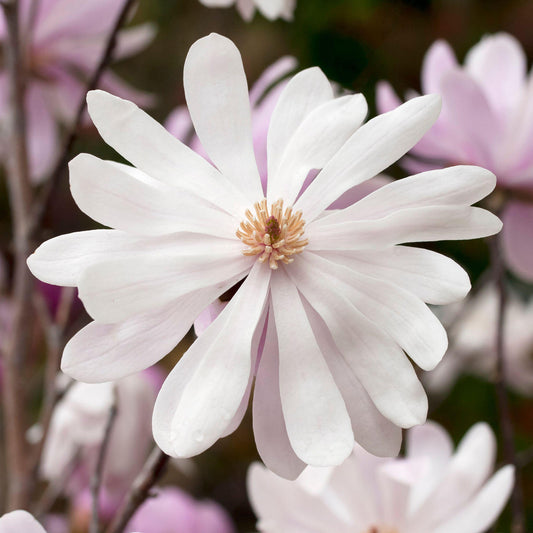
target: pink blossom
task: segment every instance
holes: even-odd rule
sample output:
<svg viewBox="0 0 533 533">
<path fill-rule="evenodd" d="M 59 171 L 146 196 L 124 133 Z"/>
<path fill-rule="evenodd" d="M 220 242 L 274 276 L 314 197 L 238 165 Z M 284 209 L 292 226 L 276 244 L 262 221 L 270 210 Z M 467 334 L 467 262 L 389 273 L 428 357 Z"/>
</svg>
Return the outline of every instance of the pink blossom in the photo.
<svg viewBox="0 0 533 533">
<path fill-rule="evenodd" d="M 263 533 L 332 533 L 480 533 L 487 530 L 497 519 L 509 497 L 514 481 L 514 468 L 508 465 L 493 474 L 496 451 L 496 440 L 488 424 L 478 423 L 467 432 L 454 453 L 451 439 L 440 425 L 429 422 L 409 430 L 407 437 L 407 449 L 405 458 L 385 459 L 376 457 L 356 446 L 351 456 L 340 466 L 323 469 L 308 467 L 296 481 L 290 481 L 279 477 L 258 464 L 252 465 L 248 478 L 248 490 L 252 505 L 258 517 L 258 530 Z"/>
<path fill-rule="evenodd" d="M 77 3 L 74 10 L 71 0 L 21 0 L 19 4 L 21 13 L 20 22 L 23 41 L 24 59 L 28 74 L 26 98 L 27 134 L 31 176 L 34 181 L 42 180 L 54 163 L 60 147 L 59 123 L 70 125 L 77 111 L 87 80 L 94 70 L 104 50 L 109 33 L 123 4 L 123 0 L 93 0 Z M 149 44 L 156 33 L 152 24 L 145 24 L 124 30 L 119 33 L 115 59 L 121 59 L 137 53 Z M 112 92 L 134 100 L 143 106 L 151 101 L 151 97 L 134 89 L 109 71 L 101 79 L 100 86 Z M 5 111 L 7 104 L 6 73 L 0 72 L 0 109 Z M 0 13 L 0 40 L 6 40 L 4 15 Z"/>
<path fill-rule="evenodd" d="M 296 0 L 200 0 L 201 3 L 208 7 L 228 7 L 234 4 L 244 20 L 250 21 L 254 15 L 257 8 L 265 17 L 271 20 L 282 18 L 288 21 L 292 20 L 296 4 Z"/>
<path fill-rule="evenodd" d="M 510 196 L 503 214 L 503 248 L 507 263 L 514 272 L 528 280 L 533 281 L 533 154 L 531 148 L 533 141 L 533 74 L 527 74 L 527 58 L 519 42 L 510 34 L 498 33 L 484 38 L 467 53 L 463 66 L 459 64 L 449 44 L 442 40 L 436 41 L 429 49 L 424 59 L 421 76 L 421 87 L 424 94 L 441 93 L 443 101 L 442 112 L 437 122 L 428 133 L 410 152 L 413 157 L 404 159 L 405 167 L 413 172 L 451 164 L 475 164 L 491 170 L 497 177 L 497 189 Z M 382 81 L 377 90 L 377 105 L 380 112 L 390 111 L 402 103 L 388 83 Z"/>
<path fill-rule="evenodd" d="M 165 487 L 157 490 L 156 496 L 147 500 L 136 512 L 125 531 L 127 533 L 134 531 L 143 531 L 143 533 L 234 533 L 235 529 L 227 512 L 217 503 L 210 501 L 197 501 L 180 489 L 173 487 Z"/>
</svg>

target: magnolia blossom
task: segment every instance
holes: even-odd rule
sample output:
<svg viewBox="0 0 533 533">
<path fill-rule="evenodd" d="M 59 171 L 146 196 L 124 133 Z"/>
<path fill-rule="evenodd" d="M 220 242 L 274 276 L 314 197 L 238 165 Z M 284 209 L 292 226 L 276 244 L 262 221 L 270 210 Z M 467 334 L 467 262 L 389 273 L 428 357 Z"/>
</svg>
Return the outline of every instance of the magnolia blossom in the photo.
<svg viewBox="0 0 533 533">
<path fill-rule="evenodd" d="M 208 7 L 228 7 L 234 4 L 245 21 L 250 21 L 253 17 L 257 8 L 262 15 L 271 20 L 282 18 L 288 21 L 292 21 L 296 4 L 296 0 L 200 0 L 201 3 Z"/>
<path fill-rule="evenodd" d="M 32 178 L 37 181 L 43 178 L 54 163 L 59 149 L 59 123 L 71 124 L 84 92 L 88 78 L 92 75 L 105 48 L 110 31 L 123 5 L 123 0 L 94 0 L 78 3 L 73 10 L 71 0 L 19 0 L 23 57 L 28 73 L 26 93 L 26 112 L 30 169 Z M 153 25 L 145 24 L 119 32 L 114 59 L 121 59 L 138 53 L 153 39 L 155 32 Z M 115 93 L 134 100 L 143 105 L 149 103 L 150 99 L 146 94 L 136 91 L 111 72 L 106 72 L 101 79 L 100 86 Z M 7 100 L 7 74 L 0 70 L 0 109 L 4 116 L 9 104 Z M 5 18 L 0 13 L 0 40 L 6 40 Z"/>
<path fill-rule="evenodd" d="M 533 73 L 527 74 L 527 58 L 519 42 L 510 34 L 501 33 L 485 37 L 469 51 L 462 67 L 457 61 L 453 51 L 447 42 L 440 40 L 434 43 L 426 54 L 422 68 L 421 83 L 423 93 L 438 93 L 442 95 L 443 107 L 439 119 L 426 136 L 410 152 L 416 159 L 405 159 L 406 167 L 411 171 L 438 167 L 449 164 L 465 163 L 479 165 L 492 171 L 497 177 L 497 186 L 509 199 L 504 210 L 503 250 L 509 267 L 526 279 L 533 282 L 533 248 L 530 244 L 533 239 L 533 160 L 531 146 L 533 142 Z M 402 103 L 388 83 L 378 85 L 377 104 L 381 112 L 389 111 Z"/>
<path fill-rule="evenodd" d="M 454 454 L 452 441 L 444 429 L 434 423 L 428 423 L 408 431 L 406 457 L 393 459 L 376 458 L 356 445 L 351 456 L 339 467 L 321 469 L 308 467 L 296 481 L 282 479 L 258 464 L 251 465 L 248 478 L 248 490 L 252 505 L 258 517 L 258 529 L 263 533 L 332 533 L 480 533 L 487 530 L 497 519 L 509 497 L 514 481 L 514 468 L 507 465 L 491 476 L 494 468 L 496 445 L 494 434 L 486 423 L 478 423 L 467 432 Z"/>
<path fill-rule="evenodd" d="M 169 133 L 135 105 L 99 90 L 88 94 L 89 113 L 103 138 L 136 167 L 108 162 L 83 153 L 70 163 L 71 190 L 79 207 L 96 220 L 115 229 L 68 234 L 45 242 L 27 261 L 33 273 L 47 283 L 77 286 L 83 303 L 94 320 L 69 341 L 62 358 L 62 370 L 77 379 L 94 382 L 116 379 L 154 364 L 178 343 L 201 311 L 231 288 L 236 295 L 180 360 L 165 381 L 155 404 L 152 429 L 158 445 L 168 454 L 180 457 L 197 455 L 237 427 L 247 407 L 254 377 L 254 432 L 259 452 L 271 469 L 295 478 L 306 465 L 338 465 L 351 453 L 354 437 L 368 450 L 381 456 L 398 453 L 402 429 L 426 420 L 427 397 L 405 352 L 425 371 L 436 366 L 447 349 L 445 330 L 424 302 L 441 305 L 464 297 L 470 286 L 467 274 L 453 261 L 434 252 L 399 243 L 474 238 L 500 231 L 501 222 L 487 211 L 469 206 L 491 192 L 496 182 L 491 172 L 475 167 L 456 167 L 422 174 L 391 183 L 343 209 L 328 209 L 336 199 L 386 168 L 419 141 L 439 115 L 439 96 L 421 97 L 362 125 L 368 107 L 362 95 L 335 97 L 330 83 L 317 67 L 293 76 L 279 97 L 268 131 L 268 178 L 265 198 L 254 155 L 249 97 L 241 56 L 232 41 L 215 34 L 195 42 L 186 58 L 184 80 L 189 113 L 212 165 Z M 302 193 L 302 187 L 312 169 L 322 169 Z"/>
<path fill-rule="evenodd" d="M 65 476 L 71 472 L 68 492 L 75 493 L 85 490 L 89 483 L 99 451 L 109 416 L 110 409 L 116 399 L 118 411 L 113 427 L 107 451 L 103 483 L 109 509 L 116 509 L 123 495 L 143 465 L 151 443 L 151 430 L 150 425 L 151 415 L 157 392 L 161 383 L 154 382 L 154 370 L 133 375 L 113 383 L 90 384 L 76 383 L 69 389 L 54 411 L 48 436 L 44 449 L 41 467 L 41 472 L 44 478 L 52 482 L 64 482 Z"/>
<path fill-rule="evenodd" d="M 451 336 L 451 348 L 446 356 L 433 372 L 427 374 L 424 381 L 431 390 L 439 394 L 447 392 L 461 373 L 466 372 L 473 373 L 492 380 L 496 373 L 496 329 L 499 299 L 497 291 L 493 286 L 482 291 L 466 304 L 467 308 L 461 313 L 461 319 L 453 328 Z M 508 385 L 521 394 L 533 396 L 533 328 L 533 301 L 525 302 L 515 293 L 509 290 L 505 314 L 504 335 L 504 344 L 506 359 L 506 381 Z M 446 315 L 442 318 L 446 324 Z"/>
<path fill-rule="evenodd" d="M 178 488 L 172 487 L 165 487 L 157 490 L 156 496 L 147 500 L 136 512 L 125 531 L 142 531 L 146 533 L 234 533 L 235 529 L 227 512 L 218 504 L 212 501 L 198 501 Z"/>
</svg>

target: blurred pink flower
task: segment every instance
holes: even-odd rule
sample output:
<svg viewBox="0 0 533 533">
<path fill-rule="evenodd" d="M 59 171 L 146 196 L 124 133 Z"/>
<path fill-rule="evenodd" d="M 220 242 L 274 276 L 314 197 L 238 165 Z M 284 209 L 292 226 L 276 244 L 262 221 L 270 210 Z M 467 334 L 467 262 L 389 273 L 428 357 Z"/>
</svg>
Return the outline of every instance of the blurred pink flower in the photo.
<svg viewBox="0 0 533 533">
<path fill-rule="evenodd" d="M 89 113 L 104 139 L 138 168 L 102 160 L 83 153 L 70 162 L 71 191 L 80 208 L 96 220 L 113 228 L 63 235 L 42 244 L 27 261 L 33 273 L 45 282 L 79 287 L 81 298 L 93 321 L 70 340 L 63 354 L 62 368 L 75 378 L 94 382 L 116 379 L 156 363 L 178 343 L 201 311 L 234 285 L 244 280 L 225 309 L 183 356 L 164 382 L 154 408 L 153 431 L 157 444 L 169 455 L 186 458 L 202 452 L 238 427 L 248 404 L 254 378 L 254 433 L 260 454 L 274 470 L 295 477 L 306 464 L 325 466 L 341 463 L 351 452 L 354 438 L 378 455 L 397 454 L 402 430 L 426 420 L 427 397 L 405 352 L 423 369 L 433 369 L 446 351 L 446 332 L 425 303 L 444 304 L 462 298 L 471 287 L 466 273 L 452 260 L 430 251 L 400 244 L 487 236 L 501 230 L 500 220 L 486 210 L 469 207 L 492 191 L 496 180 L 490 172 L 476 167 L 457 167 L 426 173 L 390 183 L 343 209 L 331 209 L 332 204 L 353 188 L 376 175 L 406 153 L 431 126 L 438 116 L 441 100 L 436 96 L 420 97 L 363 125 L 368 105 L 362 95 L 335 96 L 328 78 L 316 67 L 301 72 L 291 79 L 278 99 L 268 130 L 268 185 L 265 199 L 253 146 L 250 101 L 241 55 L 230 40 L 214 33 L 194 43 L 185 61 L 184 84 L 188 106 L 196 131 L 214 166 L 191 150 L 133 104 L 98 90 L 88 95 Z M 311 169 L 321 169 L 311 184 L 301 191 Z M 257 352 L 264 336 L 263 356 Z"/>
<path fill-rule="evenodd" d="M 338 467 L 322 469 L 308 467 L 295 482 L 282 479 L 256 463 L 249 468 L 248 491 L 252 505 L 258 518 L 257 528 L 263 533 L 371 533 L 480 533 L 487 530 L 496 520 L 508 499 L 514 483 L 514 471 L 512 466 L 504 467 L 491 476 L 494 468 L 496 445 L 494 434 L 487 424 L 479 423 L 472 427 L 464 437 L 454 454 L 451 439 L 439 425 L 429 422 L 408 431 L 406 458 L 386 459 L 374 457 L 356 445 L 351 457 Z"/>
<path fill-rule="evenodd" d="M 74 9 L 71 0 L 20 0 L 20 21 L 25 65 L 28 71 L 26 106 L 29 158 L 32 179 L 37 182 L 43 179 L 54 163 L 60 147 L 59 123 L 70 125 L 73 121 L 87 81 L 92 74 L 104 50 L 109 33 L 123 4 L 123 0 L 94 0 L 77 2 Z M 118 60 L 136 54 L 150 43 L 156 33 L 153 24 L 144 24 L 120 31 L 114 58 Z M 100 87 L 145 105 L 151 102 L 151 97 L 134 89 L 109 71 L 102 76 Z M 7 75 L 0 71 L 0 110 L 5 110 L 7 105 Z M 7 37 L 3 13 L 0 13 L 0 42 Z"/>
<path fill-rule="evenodd" d="M 450 348 L 446 356 L 432 372 L 425 375 L 424 380 L 430 391 L 440 394 L 446 394 L 461 373 L 473 373 L 490 380 L 495 377 L 496 353 L 495 355 L 498 295 L 494 286 L 484 290 L 464 304 L 468 306 L 451 332 Z M 533 312 L 533 301 L 525 302 L 514 291 L 509 291 L 505 317 L 504 336 L 506 360 L 506 380 L 508 385 L 516 391 L 524 395 L 533 396 Z M 445 313 L 442 318 L 446 325 L 446 316 L 455 316 L 455 312 Z"/>
<path fill-rule="evenodd" d="M 217 503 L 210 501 L 197 501 L 180 489 L 173 487 L 165 487 L 157 490 L 156 496 L 147 500 L 136 512 L 126 529 L 125 533 L 140 531 L 144 533 L 234 533 L 235 529 L 227 512 Z"/>
<path fill-rule="evenodd" d="M 293 19 L 294 12 L 296 5 L 296 0 L 200 0 L 201 3 L 208 7 L 228 7 L 234 4 L 245 21 L 251 21 L 257 8 L 262 15 L 271 20 L 282 18 L 288 21 Z"/>
<path fill-rule="evenodd" d="M 468 52 L 463 66 L 459 65 L 449 44 L 442 40 L 436 41 L 427 52 L 422 68 L 421 85 L 423 94 L 441 93 L 443 102 L 441 115 L 431 130 L 410 152 L 413 158 L 405 158 L 404 165 L 410 172 L 460 163 L 479 165 L 492 171 L 497 177 L 497 188 L 510 194 L 503 215 L 503 248 L 507 263 L 513 271 L 529 281 L 533 280 L 533 169 L 533 74 L 527 74 L 527 58 L 519 42 L 509 34 L 499 33 L 484 38 Z M 377 107 L 381 113 L 397 107 L 401 102 L 388 83 L 380 82 L 377 92 Z M 411 90 L 408 97 L 417 96 Z"/>
<path fill-rule="evenodd" d="M 153 369 L 124 378 L 114 383 L 91 384 L 74 383 L 54 411 L 47 440 L 45 444 L 41 468 L 42 476 L 51 482 L 60 482 L 73 466 L 75 467 L 69 480 L 68 489 L 70 493 L 82 492 L 88 487 L 114 398 L 114 386 L 116 390 L 118 410 L 106 456 L 103 484 L 106 492 L 106 501 L 119 505 L 124 492 L 130 485 L 145 461 L 151 442 L 151 415 L 158 389 L 152 375 L 158 369 Z"/>
</svg>

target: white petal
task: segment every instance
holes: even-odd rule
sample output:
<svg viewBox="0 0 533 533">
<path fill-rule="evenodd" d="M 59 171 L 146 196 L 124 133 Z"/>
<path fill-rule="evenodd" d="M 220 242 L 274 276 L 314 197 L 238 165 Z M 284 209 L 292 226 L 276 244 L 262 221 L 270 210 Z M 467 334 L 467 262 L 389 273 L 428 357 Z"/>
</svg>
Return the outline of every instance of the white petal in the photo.
<svg viewBox="0 0 533 533">
<path fill-rule="evenodd" d="M 106 323 L 121 322 L 137 314 L 148 312 L 196 290 L 213 285 L 224 285 L 231 280 L 235 283 L 245 275 L 253 263 L 254 258 L 246 257 L 240 253 L 241 247 L 238 242 L 226 241 L 217 249 L 212 247 L 217 245 L 214 239 L 211 247 L 204 245 L 202 250 L 188 251 L 180 247 L 178 242 L 175 250 L 155 250 L 151 253 L 139 253 L 135 258 L 127 257 L 103 261 L 87 268 L 79 279 L 79 294 L 89 314 L 96 320 Z"/>
<path fill-rule="evenodd" d="M 402 431 L 379 412 L 367 393 L 337 348 L 333 339 L 325 324 L 316 312 L 308 303 L 303 303 L 322 352 L 326 354 L 326 362 L 343 397 L 350 417 L 355 439 L 361 446 L 374 455 L 382 457 L 396 456 L 399 452 L 402 439 Z M 345 467 L 346 463 L 339 470 Z"/>
<path fill-rule="evenodd" d="M 379 279 L 384 279 L 413 293 L 427 303 L 438 305 L 448 304 L 462 299 L 469 291 L 471 287 L 467 273 L 456 263 L 448 257 L 429 250 L 408 246 L 395 246 L 387 249 L 377 251 L 369 250 L 338 253 L 332 252 L 320 253 L 325 257 L 330 258 L 336 262 L 345 265 L 366 275 Z"/>
<path fill-rule="evenodd" d="M 269 175 L 267 200 L 272 203 L 281 198 L 289 205 L 293 204 L 310 170 L 322 168 L 360 126 L 364 119 L 368 110 L 365 98 L 360 94 L 341 97 L 327 102 L 314 109 L 302 122 L 289 142 L 277 172 Z"/>
<path fill-rule="evenodd" d="M 447 520 L 435 529 L 435 533 L 481 533 L 487 530 L 495 521 L 502 511 L 511 493 L 515 480 L 513 467 L 508 465 L 499 470 L 483 487 L 476 496 L 459 511 L 455 513 Z"/>
<path fill-rule="evenodd" d="M 246 280 L 228 305 L 201 337 L 196 340 L 170 374 L 161 389 L 154 408 L 153 423 L 154 438 L 161 449 L 171 456 L 189 457 L 200 453 L 212 445 L 224 432 L 231 423 L 245 393 L 251 369 L 251 350 L 254 333 L 263 313 L 269 287 L 270 268 L 257 262 Z"/>
<path fill-rule="evenodd" d="M 306 465 L 296 455 L 290 443 L 288 436 L 282 409 L 279 384 L 279 354 L 274 319 L 269 317 L 264 347 L 256 378 L 253 402 L 253 425 L 254 437 L 259 455 L 269 470 L 286 479 L 296 479 Z"/>
<path fill-rule="evenodd" d="M 409 361 L 401 349 L 358 311 L 334 286 L 332 278 L 328 278 L 328 284 L 316 281 L 323 280 L 324 272 L 315 268 L 306 261 L 305 252 L 286 270 L 304 296 L 325 322 L 339 350 L 347 363 L 368 393 L 379 411 L 386 417 L 400 427 L 410 427 L 424 422 L 427 414 L 427 397 Z"/>
<path fill-rule="evenodd" d="M 302 461 L 315 466 L 330 466 L 340 464 L 351 453 L 354 439 L 348 414 L 342 397 L 332 377 L 312 331 L 297 289 L 282 271 L 278 271 L 272 278 L 272 306 L 274 313 L 279 349 L 279 373 L 281 402 L 289 439 L 296 454 Z"/>
<path fill-rule="evenodd" d="M 292 136 L 307 115 L 318 106 L 333 98 L 333 91 L 330 82 L 320 69 L 315 67 L 296 74 L 287 84 L 280 96 L 271 118 L 268 134 L 267 148 L 268 152 L 268 176 L 274 176 L 278 170 L 286 148 Z"/>
<path fill-rule="evenodd" d="M 308 253 L 305 260 L 334 278 L 336 286 L 354 307 L 396 341 L 407 354 L 424 370 L 432 370 L 440 361 L 444 355 L 448 346 L 446 331 L 438 319 L 420 299 L 393 284 L 383 280 L 379 281 L 314 254 Z"/>
<path fill-rule="evenodd" d="M 396 161 L 418 142 L 437 119 L 441 106 L 440 97 L 436 95 L 428 95 L 410 100 L 394 110 L 374 118 L 357 130 L 341 149 L 330 161 L 303 194 L 294 207 L 303 211 L 305 220 L 309 222 L 314 219 L 328 206 L 346 191 L 357 184 L 373 177 Z"/>
<path fill-rule="evenodd" d="M 238 221 L 223 211 L 213 208 L 204 200 L 187 192 L 159 183 L 154 180 L 150 183 L 136 179 L 132 173 L 127 173 L 124 167 L 97 158 L 88 154 L 80 154 L 69 163 L 71 192 L 80 209 L 95 220 L 105 225 L 134 234 L 148 236 L 186 231 L 210 234 L 228 238 L 233 236 Z"/>
<path fill-rule="evenodd" d="M 180 187 L 196 194 L 234 215 L 241 216 L 242 207 L 250 204 L 239 190 L 204 159 L 178 140 L 153 119 L 133 103 L 114 96 L 103 91 L 98 90 L 87 93 L 87 101 L 89 113 L 102 138 L 121 155 L 138 168 L 150 176 L 167 184 Z"/>
<path fill-rule="evenodd" d="M 30 513 L 22 510 L 15 510 L 0 517 L 0 533 L 47 533 L 44 529 L 33 517 Z"/>
<path fill-rule="evenodd" d="M 184 67 L 184 86 L 187 103 L 196 132 L 209 157 L 223 174 L 237 186 L 252 203 L 261 199 L 263 195 L 252 142 L 251 114 L 247 83 L 240 53 L 235 45 L 228 39 L 214 33 L 195 42 L 189 50 Z"/>
<path fill-rule="evenodd" d="M 376 219 L 403 209 L 427 206 L 466 206 L 476 203 L 493 191 L 496 185 L 496 177 L 489 171 L 480 167 L 472 166 L 456 166 L 443 169 L 433 170 L 391 182 L 378 189 L 351 206 L 325 217 L 329 223 L 336 223 L 353 220 Z"/>
<path fill-rule="evenodd" d="M 382 248 L 402 243 L 415 242 L 425 242 L 445 240 L 465 240 L 489 236 L 499 232 L 502 226 L 501 220 L 488 211 L 480 208 L 465 206 L 428 206 L 430 207 L 410 208 L 396 212 L 379 219 L 336 223 L 328 224 L 328 218 L 318 220 L 307 226 L 306 233 L 309 240 L 308 250 L 357 250 Z"/>
<path fill-rule="evenodd" d="M 195 318 L 205 306 L 220 294 L 220 288 L 212 287 L 185 296 L 155 311 L 132 318 L 124 322 L 116 324 L 103 324 L 92 322 L 77 333 L 67 344 L 64 350 L 61 365 L 62 371 L 75 379 L 90 383 L 115 380 L 153 365 L 171 351 L 189 330 Z"/>
</svg>

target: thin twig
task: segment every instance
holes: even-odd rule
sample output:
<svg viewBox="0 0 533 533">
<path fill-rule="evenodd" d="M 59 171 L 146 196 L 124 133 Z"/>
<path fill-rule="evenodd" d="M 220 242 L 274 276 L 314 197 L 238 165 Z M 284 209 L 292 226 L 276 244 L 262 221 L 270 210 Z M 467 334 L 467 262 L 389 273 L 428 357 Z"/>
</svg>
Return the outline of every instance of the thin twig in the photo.
<svg viewBox="0 0 533 533">
<path fill-rule="evenodd" d="M 118 411 L 116 390 L 114 390 L 114 398 L 113 403 L 110 409 L 103 439 L 100 447 L 94 472 L 91 481 L 92 511 L 92 516 L 90 526 L 90 533 L 100 533 L 99 505 L 100 499 L 100 490 L 102 482 L 106 457 L 109 444 L 114 424 Z"/>
<path fill-rule="evenodd" d="M 502 258 L 500 242 L 500 235 L 496 235 L 490 240 L 491 260 L 494 279 L 499 296 L 497 322 L 496 345 L 496 367 L 495 386 L 497 399 L 499 418 L 504 450 L 505 461 L 515 466 L 516 479 L 511 498 L 512 522 L 512 533 L 526 533 L 523 495 L 520 472 L 514 442 L 514 431 L 509 400 L 507 392 L 505 341 L 505 316 L 507 301 L 507 294 L 505 282 L 505 268 Z"/>
<path fill-rule="evenodd" d="M 31 339 L 32 287 L 32 279 L 26 264 L 26 259 L 30 252 L 30 209 L 32 197 L 29 175 L 26 139 L 25 108 L 25 61 L 21 54 L 19 28 L 19 8 L 17 0 L 2 0 L 1 5 L 4 12 L 7 30 L 7 38 L 5 42 L 5 52 L 9 85 L 9 98 L 10 104 L 8 109 L 9 131 L 8 186 L 13 227 L 14 247 L 14 279 L 12 296 L 15 308 L 13 325 L 9 342 L 4 359 L 4 378 L 3 382 L 4 416 L 8 486 L 8 509 L 24 508 L 28 502 L 30 483 L 28 476 L 27 445 L 25 438 L 26 426 L 24 372 Z"/>
<path fill-rule="evenodd" d="M 106 533 L 122 533 L 138 508 L 139 508 L 150 495 L 150 491 L 162 475 L 169 460 L 169 456 L 155 446 L 141 472 L 134 482 L 121 508 L 115 516 Z"/>
<path fill-rule="evenodd" d="M 77 113 L 65 142 L 64 147 L 52 172 L 42 191 L 41 195 L 35 203 L 31 227 L 32 234 L 38 231 L 41 225 L 55 191 L 58 186 L 65 171 L 71 152 L 73 146 L 76 140 L 83 118 L 86 106 L 86 94 L 97 87 L 102 75 L 112 61 L 117 42 L 118 33 L 128 19 L 131 11 L 137 0 L 125 0 L 121 10 L 109 35 L 104 52 L 94 72 L 87 83 L 78 107 Z"/>
</svg>

